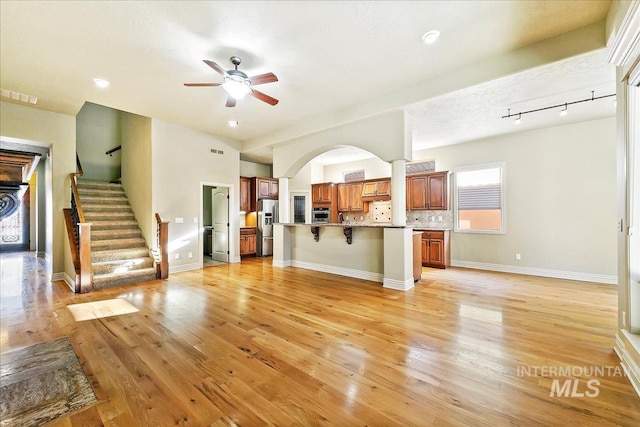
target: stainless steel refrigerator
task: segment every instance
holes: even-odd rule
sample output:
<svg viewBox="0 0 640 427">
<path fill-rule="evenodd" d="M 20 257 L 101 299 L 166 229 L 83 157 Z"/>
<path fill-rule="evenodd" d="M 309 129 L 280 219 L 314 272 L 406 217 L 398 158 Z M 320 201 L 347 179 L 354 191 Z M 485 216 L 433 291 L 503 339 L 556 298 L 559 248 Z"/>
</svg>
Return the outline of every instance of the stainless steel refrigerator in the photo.
<svg viewBox="0 0 640 427">
<path fill-rule="evenodd" d="M 275 200 L 258 200 L 257 225 L 257 246 L 256 248 L 257 256 L 271 256 L 273 253 L 273 224 L 278 222 L 278 202 Z"/>
</svg>

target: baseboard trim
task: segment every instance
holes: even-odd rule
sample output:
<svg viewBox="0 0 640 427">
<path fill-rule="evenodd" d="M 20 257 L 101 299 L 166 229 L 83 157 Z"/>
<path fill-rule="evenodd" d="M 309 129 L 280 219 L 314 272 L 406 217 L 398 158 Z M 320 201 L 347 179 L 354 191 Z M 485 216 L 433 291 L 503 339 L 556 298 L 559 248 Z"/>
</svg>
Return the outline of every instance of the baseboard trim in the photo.
<svg viewBox="0 0 640 427">
<path fill-rule="evenodd" d="M 415 283 L 413 278 L 406 279 L 405 281 L 395 279 L 385 278 L 383 280 L 383 287 L 386 288 L 403 291 L 407 291 L 415 286 Z"/>
<path fill-rule="evenodd" d="M 169 265 L 169 274 L 182 272 L 202 269 L 203 267 L 201 263 L 192 263 L 188 264 L 184 264 L 176 266 L 173 266 Z"/>
<path fill-rule="evenodd" d="M 61 281 L 65 282 L 72 292 L 75 292 L 75 282 L 71 277 L 70 278 L 66 272 L 58 272 L 56 273 L 52 273 L 51 278 L 51 282 L 57 281 Z"/>
<path fill-rule="evenodd" d="M 272 266 L 277 267 L 284 268 L 293 266 L 292 265 L 292 261 L 290 260 L 281 260 L 273 259 L 272 262 Z"/>
<path fill-rule="evenodd" d="M 627 349 L 619 334 L 616 337 L 614 349 L 619 358 L 627 376 L 638 396 L 640 397 L 640 366 L 637 365 Z M 622 334 L 630 341 L 637 338 L 628 336 L 629 332 L 625 330 L 621 330 Z"/>
<path fill-rule="evenodd" d="M 383 275 L 379 273 L 370 272 L 346 268 L 319 264 L 296 260 L 290 260 L 290 266 L 302 268 L 317 271 L 360 279 L 377 282 L 383 282 Z M 287 264 L 286 260 L 283 264 Z"/>
<path fill-rule="evenodd" d="M 567 271 L 546 269 L 498 264 L 457 260 L 451 260 L 451 266 L 510 273 L 546 277 L 572 280 L 610 284 L 617 285 L 617 276 L 613 275 L 606 275 Z"/>
</svg>

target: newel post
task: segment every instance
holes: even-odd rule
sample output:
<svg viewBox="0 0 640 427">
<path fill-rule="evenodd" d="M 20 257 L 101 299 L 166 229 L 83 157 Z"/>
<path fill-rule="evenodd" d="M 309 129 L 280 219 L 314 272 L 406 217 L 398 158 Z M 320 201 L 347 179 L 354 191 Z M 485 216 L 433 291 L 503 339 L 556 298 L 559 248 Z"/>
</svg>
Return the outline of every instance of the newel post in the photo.
<svg viewBox="0 0 640 427">
<path fill-rule="evenodd" d="M 80 278 L 79 292 L 82 293 L 92 292 L 92 285 L 91 246 L 91 223 L 78 223 L 79 256 L 80 260 L 80 273 L 79 280 Z"/>
<path fill-rule="evenodd" d="M 160 262 L 156 264 L 156 279 L 167 279 L 169 274 L 169 266 L 168 243 L 168 229 L 169 221 L 162 221 L 161 217 L 156 212 L 157 228 L 158 250 L 160 254 Z"/>
</svg>

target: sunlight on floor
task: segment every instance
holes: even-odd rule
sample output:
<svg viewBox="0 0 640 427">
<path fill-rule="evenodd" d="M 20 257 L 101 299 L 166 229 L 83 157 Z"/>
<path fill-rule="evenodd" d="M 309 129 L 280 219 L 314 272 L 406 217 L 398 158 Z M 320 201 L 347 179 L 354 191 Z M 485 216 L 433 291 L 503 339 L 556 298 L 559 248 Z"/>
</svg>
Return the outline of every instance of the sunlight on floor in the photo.
<svg viewBox="0 0 640 427">
<path fill-rule="evenodd" d="M 67 307 L 70 311 L 76 321 L 81 321 L 132 313 L 140 311 L 134 306 L 126 300 L 120 298 L 107 300 L 84 303 L 68 305 Z"/>
</svg>

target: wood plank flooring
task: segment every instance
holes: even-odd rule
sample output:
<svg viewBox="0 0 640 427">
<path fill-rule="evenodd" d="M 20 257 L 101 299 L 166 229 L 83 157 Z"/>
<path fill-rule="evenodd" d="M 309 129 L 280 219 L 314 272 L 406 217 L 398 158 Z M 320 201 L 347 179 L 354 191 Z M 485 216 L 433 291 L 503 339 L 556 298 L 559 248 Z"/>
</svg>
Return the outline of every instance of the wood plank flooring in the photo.
<svg viewBox="0 0 640 427">
<path fill-rule="evenodd" d="M 3 352 L 68 335 L 99 401 L 92 407 L 55 421 L 53 426 L 150 426 L 181 425 L 204 426 L 318 425 L 337 426 L 467 426 L 640 425 L 640 400 L 624 375 L 588 373 L 587 368 L 620 366 L 613 349 L 616 323 L 617 295 L 616 286 L 451 268 L 446 270 L 423 269 L 423 279 L 408 293 L 384 289 L 377 283 L 293 268 L 271 268 L 270 259 L 247 259 L 242 262 L 172 275 L 167 279 L 75 296 L 63 282 L 49 282 L 46 264 L 29 253 L 1 254 L 0 347 Z M 76 322 L 66 305 L 123 297 L 139 312 Z M 577 380 L 577 396 L 550 396 L 554 381 L 563 386 L 565 379 Z M 559 377 L 548 369 L 572 367 L 572 376 Z M 597 379 L 597 396 L 588 397 L 587 380 Z"/>
</svg>

